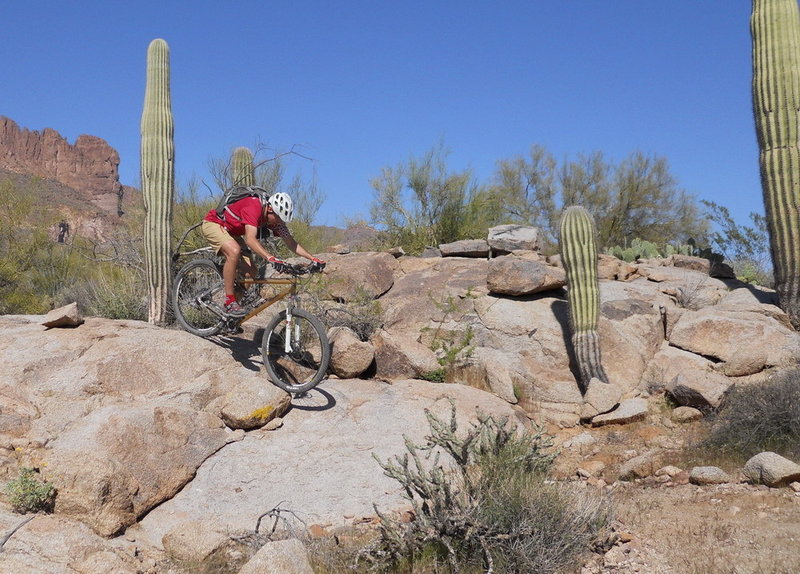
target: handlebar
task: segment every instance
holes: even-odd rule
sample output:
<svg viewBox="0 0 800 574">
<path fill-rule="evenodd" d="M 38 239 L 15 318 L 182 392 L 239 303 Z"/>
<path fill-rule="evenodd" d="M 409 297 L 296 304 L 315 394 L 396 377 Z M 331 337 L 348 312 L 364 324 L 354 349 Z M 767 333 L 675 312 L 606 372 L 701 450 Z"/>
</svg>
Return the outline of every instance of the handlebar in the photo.
<svg viewBox="0 0 800 574">
<path fill-rule="evenodd" d="M 301 276 L 306 274 L 321 273 L 325 266 L 326 265 L 315 262 L 309 264 L 286 264 L 282 272 L 283 275 L 297 276 Z"/>
</svg>

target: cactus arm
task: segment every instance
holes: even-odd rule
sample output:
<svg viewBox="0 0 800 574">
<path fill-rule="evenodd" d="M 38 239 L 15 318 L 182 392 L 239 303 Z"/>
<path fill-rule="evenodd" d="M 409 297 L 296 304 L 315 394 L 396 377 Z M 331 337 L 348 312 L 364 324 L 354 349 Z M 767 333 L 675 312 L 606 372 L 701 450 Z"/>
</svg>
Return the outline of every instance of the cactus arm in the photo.
<svg viewBox="0 0 800 574">
<path fill-rule="evenodd" d="M 800 21 L 797 0 L 753 0 L 751 22 L 753 79 L 752 84 L 753 110 L 759 149 L 760 172 L 775 280 L 775 286 L 781 308 L 786 312 L 795 329 L 800 329 L 800 139 Z"/>
<path fill-rule="evenodd" d="M 170 95 L 169 47 L 163 39 L 155 39 L 149 44 L 147 56 L 147 77 L 143 110 L 141 121 L 140 174 L 145 210 L 144 242 L 149 295 L 148 322 L 163 325 L 167 320 L 171 274 L 170 263 L 172 210 L 174 194 L 174 159 L 173 124 Z"/>
<path fill-rule="evenodd" d="M 596 230 L 593 218 L 585 208 L 578 206 L 571 206 L 566 209 L 560 222 L 560 245 L 562 262 L 566 271 L 571 339 L 579 372 L 582 389 L 586 389 L 592 377 L 608 383 L 608 379 L 601 362 L 600 343 L 597 328 L 599 313 L 599 283 L 597 273 L 597 255 Z"/>
</svg>

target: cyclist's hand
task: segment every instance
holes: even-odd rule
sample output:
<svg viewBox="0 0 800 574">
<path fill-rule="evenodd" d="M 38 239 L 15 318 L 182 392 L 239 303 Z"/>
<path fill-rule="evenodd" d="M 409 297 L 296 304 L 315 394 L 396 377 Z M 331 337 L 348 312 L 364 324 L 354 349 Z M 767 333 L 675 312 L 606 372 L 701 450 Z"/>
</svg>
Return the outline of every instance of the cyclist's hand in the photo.
<svg viewBox="0 0 800 574">
<path fill-rule="evenodd" d="M 312 273 L 322 272 L 326 265 L 326 262 L 323 261 L 316 258 L 312 258 L 312 263 L 309 267 L 309 272 Z"/>
<path fill-rule="evenodd" d="M 276 272 L 284 274 L 291 272 L 292 268 L 289 264 L 284 261 L 278 259 L 273 257 L 268 260 Z"/>
</svg>

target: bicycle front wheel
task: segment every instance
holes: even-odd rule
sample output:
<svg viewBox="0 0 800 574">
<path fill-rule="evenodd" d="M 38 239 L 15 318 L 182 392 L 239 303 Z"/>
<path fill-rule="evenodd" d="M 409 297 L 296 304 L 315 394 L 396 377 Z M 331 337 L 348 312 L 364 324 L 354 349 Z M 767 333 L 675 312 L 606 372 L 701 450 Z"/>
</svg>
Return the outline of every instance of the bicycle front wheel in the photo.
<svg viewBox="0 0 800 574">
<path fill-rule="evenodd" d="M 282 311 L 274 316 L 265 329 L 262 345 L 262 352 L 264 365 L 273 383 L 289 393 L 300 393 L 310 390 L 320 382 L 327 372 L 331 351 L 325 328 L 317 318 L 305 310 L 297 308 L 291 311 L 291 318 L 287 321 L 287 311 Z"/>
<path fill-rule="evenodd" d="M 211 260 L 199 259 L 190 262 L 179 271 L 175 279 L 172 292 L 173 311 L 178 322 L 183 329 L 195 335 L 206 337 L 214 335 L 221 331 L 224 325 L 222 316 L 224 299 L 223 278 L 218 268 Z"/>
</svg>

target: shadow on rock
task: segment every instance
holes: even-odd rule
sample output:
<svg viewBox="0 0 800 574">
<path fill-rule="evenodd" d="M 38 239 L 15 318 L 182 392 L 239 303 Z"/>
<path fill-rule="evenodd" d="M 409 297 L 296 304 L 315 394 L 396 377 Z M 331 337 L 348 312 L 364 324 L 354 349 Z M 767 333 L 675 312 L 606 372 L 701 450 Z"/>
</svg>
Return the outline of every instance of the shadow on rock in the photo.
<svg viewBox="0 0 800 574">
<path fill-rule="evenodd" d="M 739 289 L 747 289 L 759 303 L 779 306 L 778 301 L 777 293 L 771 289 L 767 290 L 746 282 L 735 279 L 723 279 L 722 281 L 730 290 Z"/>
<path fill-rule="evenodd" d="M 294 395 L 291 402 L 291 409 L 307 411 L 324 411 L 332 408 L 336 405 L 336 401 L 333 395 L 318 386 L 304 393 Z"/>
<path fill-rule="evenodd" d="M 264 329 L 260 329 L 256 334 L 252 340 L 245 339 L 233 336 L 226 336 L 210 338 L 209 340 L 215 344 L 230 351 L 232 358 L 248 369 L 255 372 L 259 372 L 263 364 L 261 357 L 260 339 Z"/>
<path fill-rule="evenodd" d="M 569 368 L 576 380 L 582 395 L 587 391 L 581 381 L 580 371 L 577 365 L 577 361 L 571 337 L 568 302 L 565 300 L 556 300 L 550 305 L 554 316 L 561 327 L 564 342 L 569 360 Z"/>
</svg>

